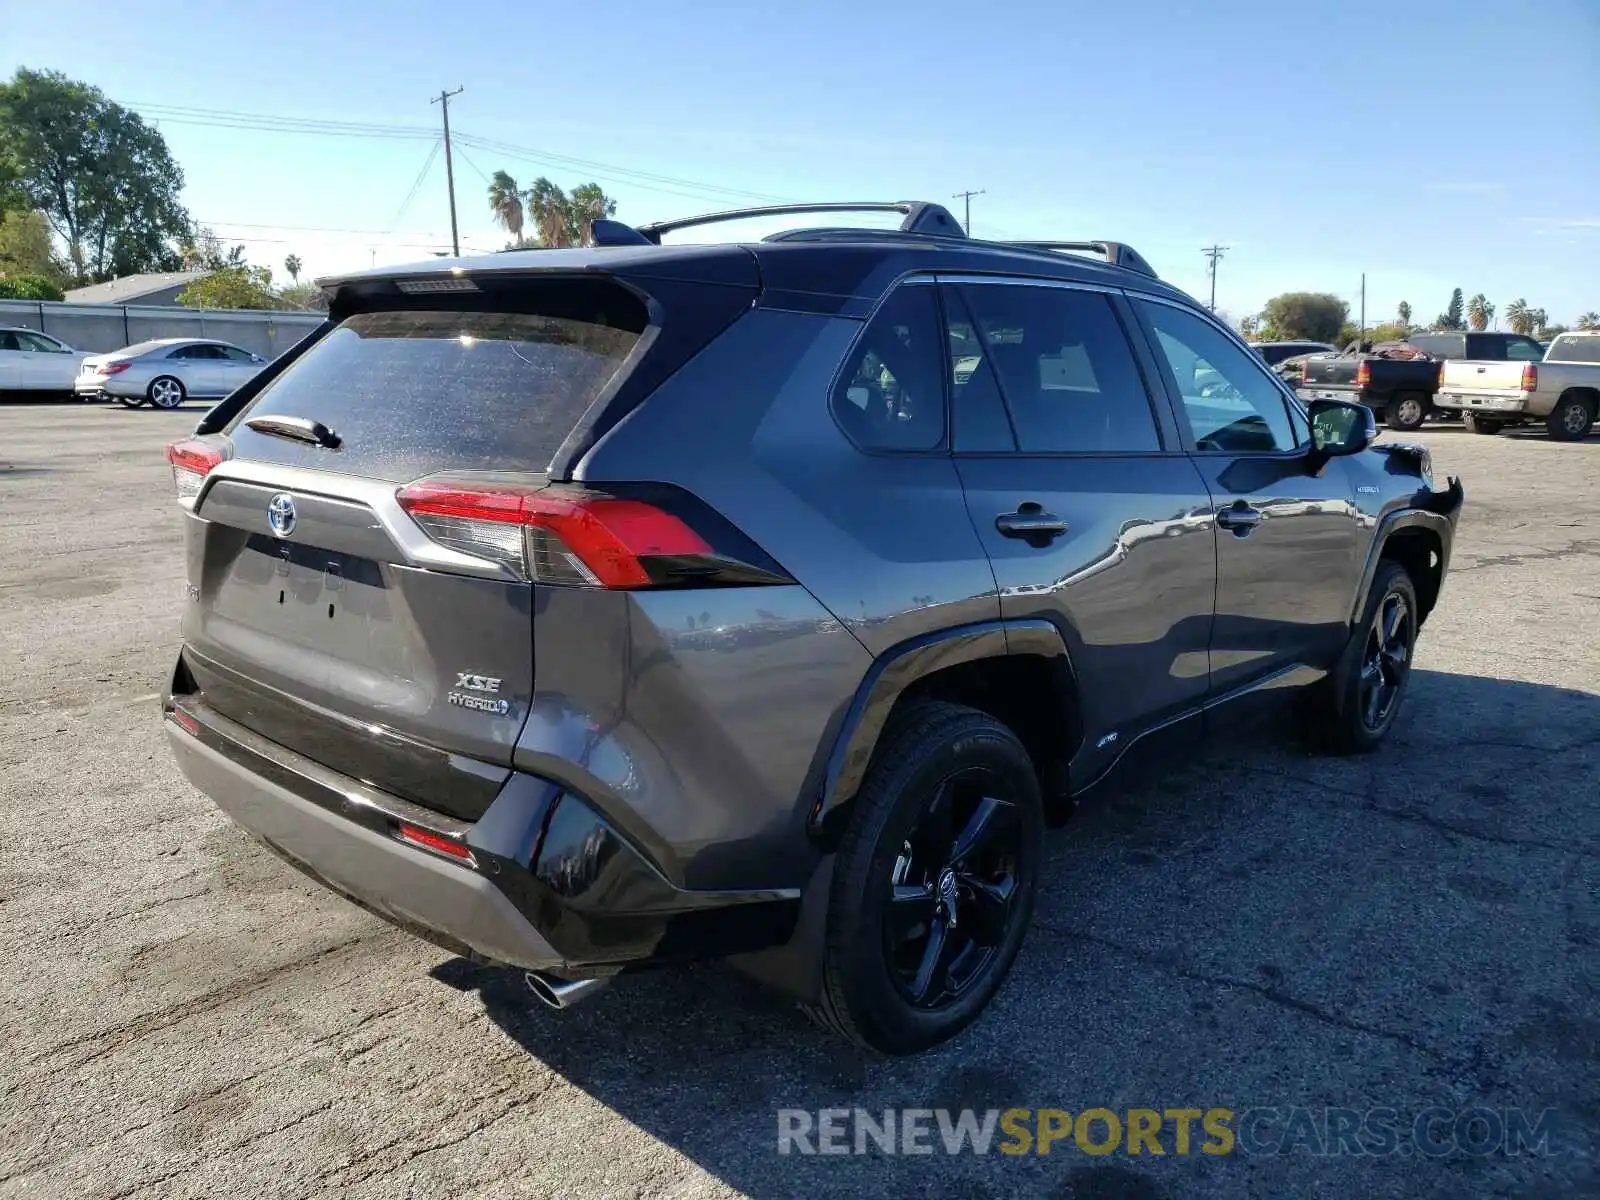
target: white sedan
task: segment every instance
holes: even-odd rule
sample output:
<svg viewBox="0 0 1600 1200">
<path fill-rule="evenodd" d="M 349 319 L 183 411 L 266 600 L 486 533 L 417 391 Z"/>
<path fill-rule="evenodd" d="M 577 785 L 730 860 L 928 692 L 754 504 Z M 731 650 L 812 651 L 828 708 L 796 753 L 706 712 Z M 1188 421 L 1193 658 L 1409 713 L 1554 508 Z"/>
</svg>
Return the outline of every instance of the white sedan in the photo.
<svg viewBox="0 0 1600 1200">
<path fill-rule="evenodd" d="M 84 358 L 74 385 L 77 395 L 88 400 L 105 395 L 135 409 L 146 402 L 157 408 L 173 409 L 191 398 L 221 399 L 249 380 L 267 364 L 264 358 L 234 345 L 210 339 L 172 338 L 142 342 L 111 353 Z"/>
<path fill-rule="evenodd" d="M 72 393 L 81 362 L 87 357 L 87 352 L 76 350 L 53 337 L 28 328 L 0 326 L 0 392 L 15 391 L 66 395 Z"/>
</svg>

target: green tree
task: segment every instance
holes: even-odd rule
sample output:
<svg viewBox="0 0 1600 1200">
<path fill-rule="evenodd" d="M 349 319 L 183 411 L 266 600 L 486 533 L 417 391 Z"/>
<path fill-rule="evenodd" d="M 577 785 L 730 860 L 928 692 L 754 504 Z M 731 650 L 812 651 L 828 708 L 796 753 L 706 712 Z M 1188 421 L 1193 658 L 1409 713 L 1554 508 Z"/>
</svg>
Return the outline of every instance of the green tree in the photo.
<svg viewBox="0 0 1600 1200">
<path fill-rule="evenodd" d="M 572 245 L 587 245 L 592 243 L 592 225 L 595 220 L 613 216 L 616 209 L 616 202 L 605 195 L 599 185 L 592 183 L 580 184 L 571 191 L 567 208 L 568 236 Z"/>
<path fill-rule="evenodd" d="M 50 225 L 44 214 L 34 210 L 17 209 L 0 213 L 0 276 L 31 276 L 50 280 L 58 284 L 65 282 L 65 272 L 55 252 Z"/>
<path fill-rule="evenodd" d="M 1547 330 L 1548 317 L 1546 312 L 1543 308 L 1529 309 L 1528 318 L 1531 332 L 1543 336 Z"/>
<path fill-rule="evenodd" d="M 1265 335 L 1269 340 L 1306 340 L 1330 342 L 1337 338 L 1348 316 L 1348 303 L 1331 294 L 1296 292 L 1283 294 L 1268 301 L 1261 312 Z"/>
<path fill-rule="evenodd" d="M 1589 311 L 1580 315 L 1577 319 L 1576 328 L 1582 331 L 1592 331 L 1600 328 L 1600 313 Z"/>
<path fill-rule="evenodd" d="M 184 239 L 181 249 L 181 262 L 184 269 L 216 271 L 246 268 L 245 247 L 240 243 L 226 249 L 220 237 L 208 227 L 200 227 L 194 235 Z"/>
<path fill-rule="evenodd" d="M 302 262 L 298 255 L 291 253 L 284 260 L 285 269 L 291 279 L 293 286 L 298 286 L 300 273 L 303 268 Z"/>
<path fill-rule="evenodd" d="M 1519 298 L 1507 305 L 1505 316 L 1511 332 L 1527 335 L 1533 330 L 1532 312 L 1525 299 Z"/>
<path fill-rule="evenodd" d="M 12 299 L 42 301 L 59 301 L 64 299 L 64 294 L 58 284 L 51 279 L 26 275 L 8 275 L 0 279 L 0 299 Z"/>
<path fill-rule="evenodd" d="M 264 267 L 229 267 L 212 273 L 189 284 L 177 297 L 177 302 L 185 307 L 207 309 L 270 309 L 278 307 L 278 297 L 270 290 L 271 270 Z"/>
<path fill-rule="evenodd" d="M 99 89 L 69 79 L 59 72 L 18 68 L 10 84 L 0 84 L 0 161 L 29 205 L 43 212 L 65 244 L 73 278 L 97 281 L 120 275 L 177 268 L 179 260 L 177 244 L 189 230 L 189 217 L 179 201 L 184 178 L 160 134 L 133 112 L 109 100 Z"/>
<path fill-rule="evenodd" d="M 1546 325 L 1540 330 L 1540 334 L 1543 339 L 1552 339 L 1562 334 L 1570 331 L 1568 327 L 1562 324 L 1557 323 L 1552 325 Z"/>
<path fill-rule="evenodd" d="M 488 189 L 489 206 L 495 218 L 512 236 L 515 245 L 522 245 L 524 222 L 524 211 L 522 195 L 516 179 L 503 170 L 497 170 L 492 177 Z"/>
<path fill-rule="evenodd" d="M 1376 343 L 1406 340 L 1411 332 L 1409 324 L 1395 322 L 1378 325 L 1368 329 L 1365 335 L 1366 340 Z"/>
<path fill-rule="evenodd" d="M 1399 304 L 1397 310 L 1397 316 L 1398 324 L 1409 328 L 1412 317 L 1412 306 L 1406 301 L 1402 300 Z"/>
<path fill-rule="evenodd" d="M 328 307 L 328 299 L 322 289 L 311 283 L 297 284 L 278 292 L 276 307 L 289 310 L 312 311 L 326 311 Z"/>
<path fill-rule="evenodd" d="M 1435 320 L 1435 329 L 1456 331 L 1465 329 L 1466 325 L 1463 319 L 1463 293 L 1461 288 L 1454 288 L 1447 310 Z"/>
</svg>

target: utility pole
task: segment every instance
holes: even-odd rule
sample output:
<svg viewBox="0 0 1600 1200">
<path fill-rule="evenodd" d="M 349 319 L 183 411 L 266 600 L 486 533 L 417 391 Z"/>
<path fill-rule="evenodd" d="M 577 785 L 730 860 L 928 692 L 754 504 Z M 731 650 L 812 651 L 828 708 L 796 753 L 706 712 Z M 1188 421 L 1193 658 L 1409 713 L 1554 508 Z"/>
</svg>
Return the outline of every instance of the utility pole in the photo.
<svg viewBox="0 0 1600 1200">
<path fill-rule="evenodd" d="M 1216 308 L 1216 285 L 1217 263 L 1231 247 L 1214 244 L 1202 250 L 1208 260 L 1208 271 L 1211 280 L 1210 299 L 1209 309 L 1214 313 Z"/>
<path fill-rule="evenodd" d="M 453 253 L 457 258 L 460 254 L 454 187 L 453 182 L 453 169 L 448 111 L 448 102 L 450 98 L 461 93 L 464 89 L 461 85 L 453 91 L 442 90 L 438 97 L 433 98 L 432 102 L 442 104 L 443 135 L 447 174 Z"/>
<path fill-rule="evenodd" d="M 971 231 L 970 214 L 970 202 L 972 197 L 982 195 L 986 193 L 985 189 L 957 192 L 951 198 L 958 199 L 963 199 L 965 206 L 965 214 L 964 229 L 969 237 Z"/>
</svg>

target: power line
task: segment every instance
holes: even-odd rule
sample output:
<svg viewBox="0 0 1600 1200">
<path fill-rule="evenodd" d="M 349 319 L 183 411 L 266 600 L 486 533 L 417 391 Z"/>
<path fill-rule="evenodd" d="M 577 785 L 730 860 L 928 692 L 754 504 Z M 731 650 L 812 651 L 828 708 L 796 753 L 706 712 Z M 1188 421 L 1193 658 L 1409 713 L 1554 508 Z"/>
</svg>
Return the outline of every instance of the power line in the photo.
<svg viewBox="0 0 1600 1200">
<path fill-rule="evenodd" d="M 133 108 L 159 121 L 181 124 L 277 132 L 288 132 L 335 136 L 351 136 L 421 140 L 435 138 L 438 134 L 429 127 L 370 122 L 354 122 L 270 115 L 155 104 L 135 104 Z"/>
<path fill-rule="evenodd" d="M 984 189 L 957 192 L 953 195 L 952 199 L 963 199 L 965 206 L 964 230 L 970 238 L 971 233 L 970 204 L 972 197 L 987 194 Z"/>
<path fill-rule="evenodd" d="M 1209 308 L 1214 313 L 1216 308 L 1216 278 L 1218 262 L 1231 247 L 1214 244 L 1201 250 L 1208 260 L 1208 273 L 1211 279 L 1211 291 Z"/>
<path fill-rule="evenodd" d="M 385 232 L 391 232 L 402 218 L 416 196 L 437 156 L 441 143 L 437 139 L 431 147 L 422 167 L 397 211 L 391 219 Z"/>
</svg>

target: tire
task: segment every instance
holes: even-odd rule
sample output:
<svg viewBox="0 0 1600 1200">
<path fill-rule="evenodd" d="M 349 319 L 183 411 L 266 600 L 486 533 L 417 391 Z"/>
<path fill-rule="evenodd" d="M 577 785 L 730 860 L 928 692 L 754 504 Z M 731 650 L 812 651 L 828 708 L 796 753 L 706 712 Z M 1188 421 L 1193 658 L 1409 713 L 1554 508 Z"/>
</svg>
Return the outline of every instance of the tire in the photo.
<svg viewBox="0 0 1600 1200">
<path fill-rule="evenodd" d="M 1410 431 L 1421 427 L 1428 417 L 1431 408 L 1425 394 L 1412 392 L 1399 394 L 1390 401 L 1385 413 L 1386 425 L 1392 430 Z"/>
<path fill-rule="evenodd" d="M 116 396 L 117 402 L 131 409 L 136 409 L 147 403 L 146 398 L 141 396 Z"/>
<path fill-rule="evenodd" d="M 146 398 L 156 408 L 170 410 L 180 407 L 187 398 L 185 385 L 175 377 L 163 375 L 156 378 L 147 387 Z"/>
<path fill-rule="evenodd" d="M 1337 668 L 1313 695 L 1307 716 L 1311 739 L 1325 752 L 1341 755 L 1371 752 L 1381 744 L 1400 712 L 1415 650 L 1420 614 L 1414 584 L 1403 566 L 1391 560 L 1382 560 L 1357 627 Z"/>
<path fill-rule="evenodd" d="M 1012 730 L 975 708 L 921 700 L 897 715 L 883 735 L 837 851 L 828 915 L 822 997 L 810 1015 L 821 1025 L 872 1051 L 896 1056 L 922 1051 L 954 1037 L 979 1016 L 1005 980 L 1030 923 L 1040 865 L 1044 824 L 1040 789 L 1031 760 Z M 970 853 L 959 845 L 976 830 L 983 831 Z"/>
<path fill-rule="evenodd" d="M 1461 415 L 1464 426 L 1470 433 L 1488 435 L 1498 434 L 1502 427 L 1500 422 L 1486 419 L 1472 412 L 1465 412 Z"/>
<path fill-rule="evenodd" d="M 1546 428 L 1549 436 L 1554 440 L 1573 441 L 1581 440 L 1588 435 L 1595 422 L 1596 415 L 1594 402 L 1586 397 L 1574 395 L 1561 397 L 1546 420 Z"/>
</svg>

